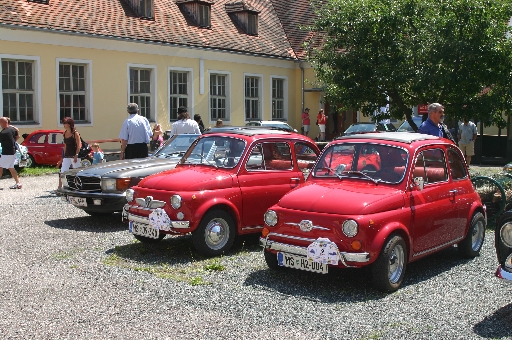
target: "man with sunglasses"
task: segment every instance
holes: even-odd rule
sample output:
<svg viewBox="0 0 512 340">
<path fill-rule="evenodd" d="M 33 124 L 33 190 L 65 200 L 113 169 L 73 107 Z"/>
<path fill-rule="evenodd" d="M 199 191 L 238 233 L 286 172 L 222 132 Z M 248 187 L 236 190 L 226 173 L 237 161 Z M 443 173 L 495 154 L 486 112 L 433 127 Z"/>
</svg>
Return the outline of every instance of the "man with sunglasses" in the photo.
<svg viewBox="0 0 512 340">
<path fill-rule="evenodd" d="M 444 137 L 442 124 L 442 119 L 444 116 L 444 108 L 441 104 L 437 103 L 433 103 L 428 106 L 428 118 L 420 126 L 417 132 L 424 134 L 428 134 L 440 137 Z"/>
</svg>

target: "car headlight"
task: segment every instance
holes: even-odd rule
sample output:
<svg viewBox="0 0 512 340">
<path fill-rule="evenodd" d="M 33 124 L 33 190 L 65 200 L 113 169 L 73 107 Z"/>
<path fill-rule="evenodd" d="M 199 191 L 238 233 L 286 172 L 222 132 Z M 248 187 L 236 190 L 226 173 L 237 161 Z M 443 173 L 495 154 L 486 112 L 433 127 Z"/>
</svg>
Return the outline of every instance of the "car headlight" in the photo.
<svg viewBox="0 0 512 340">
<path fill-rule="evenodd" d="M 276 212 L 272 210 L 268 210 L 264 215 L 264 220 L 266 224 L 270 226 L 274 226 L 277 224 L 278 220 L 277 214 Z"/>
<path fill-rule="evenodd" d="M 500 230 L 500 236 L 502 241 L 507 247 L 512 248 L 512 222 L 508 222 L 504 224 L 503 224 Z"/>
<path fill-rule="evenodd" d="M 358 231 L 358 225 L 356 221 L 354 220 L 346 220 L 342 225 L 342 230 L 344 234 L 348 237 L 353 237 L 357 235 Z"/>
<path fill-rule="evenodd" d="M 170 202 L 171 206 L 175 209 L 179 209 L 181 207 L 182 199 L 180 195 L 174 195 L 170 198 Z"/>
<path fill-rule="evenodd" d="M 134 190 L 132 189 L 127 189 L 125 193 L 126 193 L 126 200 L 129 202 L 133 201 L 134 197 Z"/>
<path fill-rule="evenodd" d="M 101 182 L 102 190 L 103 191 L 124 191 L 130 187 L 131 182 L 131 178 L 102 178 Z"/>
<path fill-rule="evenodd" d="M 512 270 L 512 254 L 510 254 L 506 259 L 504 263 L 504 265 L 508 270 Z"/>
</svg>

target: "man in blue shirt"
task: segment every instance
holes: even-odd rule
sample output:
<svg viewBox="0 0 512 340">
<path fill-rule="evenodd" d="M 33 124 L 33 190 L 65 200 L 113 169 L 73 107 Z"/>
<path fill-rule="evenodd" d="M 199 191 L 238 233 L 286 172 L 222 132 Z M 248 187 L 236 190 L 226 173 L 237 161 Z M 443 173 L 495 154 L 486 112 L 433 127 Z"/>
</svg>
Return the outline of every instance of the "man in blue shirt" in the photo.
<svg viewBox="0 0 512 340">
<path fill-rule="evenodd" d="M 139 109 L 137 103 L 130 103 L 127 108 L 127 112 L 129 113 L 129 117 L 124 122 L 119 137 L 121 140 L 121 152 L 120 159 L 124 159 L 143 158 L 148 157 L 148 144 L 153 134 L 149 122 L 145 117 L 138 115 Z"/>
<path fill-rule="evenodd" d="M 434 136 L 443 137 L 443 131 L 441 123 L 441 120 L 444 115 L 444 108 L 441 104 L 437 103 L 433 103 L 428 106 L 428 119 L 423 122 L 420 126 L 417 132 L 419 133 L 432 135 Z"/>
</svg>

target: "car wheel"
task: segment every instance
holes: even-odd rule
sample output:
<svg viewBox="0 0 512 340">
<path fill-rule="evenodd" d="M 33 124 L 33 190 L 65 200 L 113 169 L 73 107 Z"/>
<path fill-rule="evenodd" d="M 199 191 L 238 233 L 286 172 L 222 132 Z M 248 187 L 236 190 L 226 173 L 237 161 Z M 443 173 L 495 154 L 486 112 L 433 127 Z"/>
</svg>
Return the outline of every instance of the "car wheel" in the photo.
<svg viewBox="0 0 512 340">
<path fill-rule="evenodd" d="M 277 258 L 277 254 L 275 254 L 269 251 L 265 250 L 264 251 L 264 255 L 265 261 L 266 263 L 269 268 L 275 270 L 282 269 L 282 267 L 278 265 Z"/>
<path fill-rule="evenodd" d="M 386 292 L 392 292 L 397 290 L 401 284 L 403 280 L 406 268 L 407 260 L 407 250 L 405 242 L 402 237 L 395 235 L 388 239 L 379 256 L 372 266 L 373 285 L 379 290 Z"/>
<path fill-rule="evenodd" d="M 36 164 L 34 158 L 32 157 L 34 156 L 28 155 L 27 159 L 27 163 L 26 167 L 29 168 L 35 166 Z"/>
<path fill-rule="evenodd" d="M 198 227 L 193 233 L 192 237 L 194 246 L 197 251 L 203 255 L 208 256 L 216 256 L 222 254 L 231 248 L 235 237 L 235 231 L 234 222 L 231 216 L 227 212 L 220 210 L 214 210 L 207 213 L 202 219 Z"/>
<path fill-rule="evenodd" d="M 466 237 L 458 244 L 458 248 L 460 252 L 464 257 L 469 258 L 473 258 L 479 256 L 480 250 L 483 244 L 485 236 L 485 219 L 482 213 L 478 212 L 473 217 L 469 228 Z"/>
<path fill-rule="evenodd" d="M 166 235 L 167 234 L 159 233 L 159 237 L 158 239 L 152 238 L 147 237 L 133 234 L 134 237 L 139 241 L 143 243 L 150 244 L 152 244 L 160 242 Z"/>
<path fill-rule="evenodd" d="M 91 165 L 92 165 L 92 161 L 88 158 L 85 158 L 80 161 L 81 167 L 87 167 Z"/>
</svg>

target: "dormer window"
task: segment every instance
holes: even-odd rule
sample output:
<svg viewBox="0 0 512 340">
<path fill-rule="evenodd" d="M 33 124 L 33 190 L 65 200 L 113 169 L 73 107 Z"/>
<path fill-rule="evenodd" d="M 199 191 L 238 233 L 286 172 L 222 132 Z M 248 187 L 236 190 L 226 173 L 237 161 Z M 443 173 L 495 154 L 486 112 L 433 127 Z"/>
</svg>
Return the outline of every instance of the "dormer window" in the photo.
<svg viewBox="0 0 512 340">
<path fill-rule="evenodd" d="M 27 0 L 27 2 L 30 2 L 44 4 L 49 4 L 49 0 Z"/>
<path fill-rule="evenodd" d="M 211 27 L 211 7 L 213 3 L 211 0 L 176 0 L 176 3 L 184 14 L 193 20 L 197 26 L 202 27 Z"/>
<path fill-rule="evenodd" d="M 149 19 L 153 19 L 154 17 L 153 0 L 126 0 L 132 9 L 139 17 Z"/>
<path fill-rule="evenodd" d="M 225 6 L 226 11 L 235 22 L 249 35 L 258 35 L 258 15 L 259 11 L 257 10 L 246 1 L 240 1 L 236 2 L 227 3 Z"/>
</svg>

